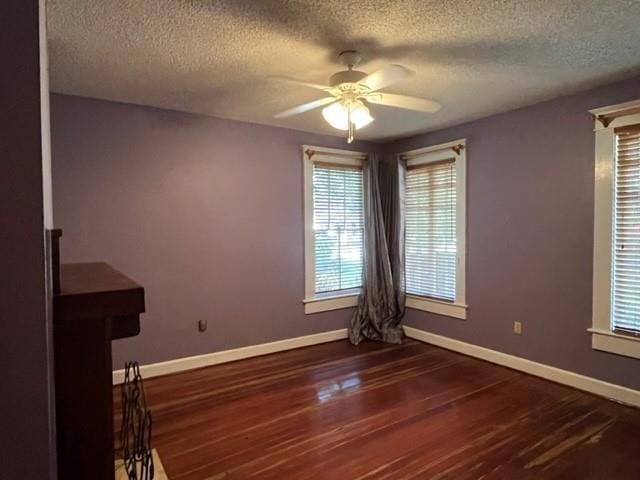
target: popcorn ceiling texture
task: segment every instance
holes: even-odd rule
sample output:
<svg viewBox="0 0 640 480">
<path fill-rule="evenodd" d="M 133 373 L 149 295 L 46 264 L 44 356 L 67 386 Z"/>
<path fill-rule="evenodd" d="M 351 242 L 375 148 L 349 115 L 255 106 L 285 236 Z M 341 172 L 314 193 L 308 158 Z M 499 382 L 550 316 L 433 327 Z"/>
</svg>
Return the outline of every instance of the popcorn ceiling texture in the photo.
<svg viewBox="0 0 640 480">
<path fill-rule="evenodd" d="M 330 75 L 341 69 L 335 58 L 342 49 L 360 48 L 366 60 L 360 69 L 370 72 L 387 63 L 400 63 L 416 71 L 415 77 L 387 91 L 431 98 L 443 104 L 442 111 L 432 116 L 372 105 L 375 122 L 359 132 L 360 139 L 383 140 L 433 130 L 637 74 L 640 63 L 637 47 L 640 43 L 640 2 L 636 0 L 453 0 L 449 1 L 411 0 L 222 0 L 218 1 L 158 0 L 48 0 L 51 88 L 55 92 L 159 107 L 335 135 L 343 135 L 326 124 L 317 110 L 288 119 L 274 120 L 272 114 L 303 102 L 322 97 L 322 92 L 269 80 L 268 76 L 283 75 L 326 84 Z"/>
</svg>

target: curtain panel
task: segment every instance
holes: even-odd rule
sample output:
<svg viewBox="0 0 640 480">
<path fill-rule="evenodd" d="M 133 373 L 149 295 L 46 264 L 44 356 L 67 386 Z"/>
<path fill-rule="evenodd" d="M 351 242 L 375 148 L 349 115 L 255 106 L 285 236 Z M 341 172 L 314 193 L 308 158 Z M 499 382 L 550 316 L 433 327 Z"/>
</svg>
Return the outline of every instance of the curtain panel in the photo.
<svg viewBox="0 0 640 480">
<path fill-rule="evenodd" d="M 381 161 L 377 155 L 371 154 L 366 162 L 364 172 L 364 250 L 363 285 L 359 296 L 357 309 L 351 320 L 349 331 L 349 339 L 355 346 L 365 339 L 376 340 L 391 343 L 402 343 L 404 338 L 401 322 L 405 309 L 404 270 L 404 220 L 403 216 L 405 171 L 404 162 L 397 156 L 387 161 Z"/>
</svg>

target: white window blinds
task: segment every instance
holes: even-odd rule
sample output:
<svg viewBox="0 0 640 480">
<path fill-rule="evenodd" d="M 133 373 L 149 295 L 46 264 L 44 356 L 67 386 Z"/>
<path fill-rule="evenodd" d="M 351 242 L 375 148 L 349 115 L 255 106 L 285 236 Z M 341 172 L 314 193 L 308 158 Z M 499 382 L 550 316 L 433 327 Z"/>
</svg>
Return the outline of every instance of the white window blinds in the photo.
<svg viewBox="0 0 640 480">
<path fill-rule="evenodd" d="M 362 279 L 364 232 L 363 209 L 363 173 L 361 168 L 327 163 L 313 163 L 313 216 L 315 293 L 337 292 L 361 287 Z"/>
<path fill-rule="evenodd" d="M 407 168 L 406 189 L 406 229 L 405 250 L 406 292 L 411 294 L 449 301 L 454 301 L 456 297 L 456 261 L 457 257 L 456 234 L 456 176 L 455 161 L 451 159 Z"/>
<path fill-rule="evenodd" d="M 617 151 L 615 166 L 615 185 L 613 238 L 612 287 L 612 297 L 611 320 L 614 331 L 640 334 L 640 124 L 616 129 Z"/>
</svg>

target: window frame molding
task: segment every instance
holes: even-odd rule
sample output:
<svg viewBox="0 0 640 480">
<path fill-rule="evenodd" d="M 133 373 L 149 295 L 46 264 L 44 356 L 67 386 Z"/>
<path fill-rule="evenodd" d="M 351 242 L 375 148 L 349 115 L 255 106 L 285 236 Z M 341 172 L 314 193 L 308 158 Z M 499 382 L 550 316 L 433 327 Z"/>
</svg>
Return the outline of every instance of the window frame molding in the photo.
<svg viewBox="0 0 640 480">
<path fill-rule="evenodd" d="M 411 294 L 406 294 L 406 307 L 464 320 L 467 316 L 468 306 L 466 302 L 466 265 L 467 243 L 466 229 L 467 219 L 467 178 L 466 174 L 467 160 L 466 156 L 467 146 L 466 138 L 463 138 L 449 142 L 408 151 L 401 154 L 406 166 L 418 166 L 453 158 L 455 162 L 456 176 L 456 245 L 457 253 L 456 276 L 456 291 L 455 300 L 451 302 L 428 297 Z"/>
<path fill-rule="evenodd" d="M 305 293 L 303 301 L 305 314 L 310 314 L 353 307 L 357 306 L 360 289 L 352 289 L 326 294 L 315 294 L 315 250 L 313 224 L 313 169 L 314 159 L 322 158 L 333 163 L 349 166 L 360 166 L 364 169 L 367 153 L 363 152 L 308 145 L 302 145 L 303 174 L 304 234 L 304 247 Z M 363 174 L 363 195 L 365 190 L 366 175 Z"/>
<path fill-rule="evenodd" d="M 592 326 L 586 330 L 592 335 L 592 349 L 640 359 L 640 336 L 625 335 L 613 331 L 611 323 L 612 271 L 612 263 L 615 181 L 616 141 L 614 128 L 640 123 L 640 99 L 629 102 L 590 110 L 594 120 L 595 148 L 594 223 Z"/>
</svg>

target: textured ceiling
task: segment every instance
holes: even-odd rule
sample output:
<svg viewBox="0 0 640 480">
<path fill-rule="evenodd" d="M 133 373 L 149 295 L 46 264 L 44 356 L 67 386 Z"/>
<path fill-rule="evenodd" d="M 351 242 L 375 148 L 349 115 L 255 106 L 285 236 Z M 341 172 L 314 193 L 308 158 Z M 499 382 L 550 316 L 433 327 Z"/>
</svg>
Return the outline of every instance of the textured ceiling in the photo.
<svg viewBox="0 0 640 480">
<path fill-rule="evenodd" d="M 561 95 L 634 74 L 640 66 L 640 0 L 386 0 L 222 0 L 218 1 L 158 0 L 48 0 L 51 87 L 56 92 L 147 105 L 305 130 L 342 135 L 324 122 L 319 110 L 278 121 L 271 117 L 278 111 L 324 96 L 320 91 L 284 84 L 267 77 L 283 75 L 323 84 L 340 67 L 335 58 L 342 49 L 360 49 L 366 59 L 359 69 L 370 72 L 389 62 L 405 65 L 417 73 L 412 79 L 388 88 L 389 92 L 428 97 L 444 105 L 438 114 L 420 114 L 373 105 L 374 122 L 357 133 L 362 139 L 381 140 L 427 131 Z"/>
</svg>

